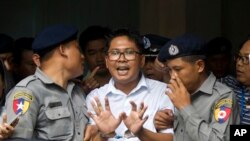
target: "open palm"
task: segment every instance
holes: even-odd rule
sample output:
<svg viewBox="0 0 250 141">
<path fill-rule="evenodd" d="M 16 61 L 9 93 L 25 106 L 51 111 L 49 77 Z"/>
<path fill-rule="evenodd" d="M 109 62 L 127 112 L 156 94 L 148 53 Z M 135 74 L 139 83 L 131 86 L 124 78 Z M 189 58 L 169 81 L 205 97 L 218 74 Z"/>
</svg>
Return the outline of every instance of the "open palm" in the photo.
<svg viewBox="0 0 250 141">
<path fill-rule="evenodd" d="M 109 102 L 107 97 L 105 97 L 105 110 L 103 109 L 99 99 L 96 96 L 95 98 L 96 104 L 93 102 L 91 102 L 91 104 L 96 114 L 96 115 L 93 114 L 89 112 L 90 117 L 94 120 L 98 128 L 102 133 L 107 134 L 115 131 L 115 130 L 120 124 L 122 119 L 120 115 L 118 119 L 114 117 L 110 110 Z"/>
<path fill-rule="evenodd" d="M 132 101 L 131 100 L 132 109 L 128 117 L 123 111 L 122 116 L 123 121 L 126 126 L 132 133 L 136 135 L 142 128 L 144 123 L 145 123 L 148 118 L 148 116 L 147 116 L 143 118 L 143 116 L 147 108 L 142 102 L 139 110 L 137 110 L 137 105 Z"/>
</svg>

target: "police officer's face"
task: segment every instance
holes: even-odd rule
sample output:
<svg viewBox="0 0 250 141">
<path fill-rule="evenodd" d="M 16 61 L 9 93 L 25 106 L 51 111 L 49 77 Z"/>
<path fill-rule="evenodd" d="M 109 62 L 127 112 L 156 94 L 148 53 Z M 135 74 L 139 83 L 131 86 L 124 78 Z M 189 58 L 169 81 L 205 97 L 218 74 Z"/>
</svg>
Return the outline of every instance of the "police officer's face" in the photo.
<svg viewBox="0 0 250 141">
<path fill-rule="evenodd" d="M 106 64 L 106 65 L 114 79 L 116 83 L 125 84 L 137 84 L 139 78 L 139 74 L 140 70 L 143 66 L 144 65 L 145 57 L 137 53 L 131 53 L 134 52 L 139 52 L 139 50 L 134 42 L 131 40 L 126 36 L 119 36 L 117 37 L 116 37 L 111 41 L 110 46 L 108 51 L 109 53 L 110 51 L 113 56 L 113 58 L 112 59 L 110 55 L 105 56 Z M 117 54 L 120 54 L 118 53 L 122 53 L 117 60 L 111 60 L 115 58 L 116 58 Z M 126 52 L 128 58 L 126 59 L 124 52 L 125 53 Z"/>
<path fill-rule="evenodd" d="M 88 42 L 88 43 L 85 48 L 84 53 L 86 60 L 91 71 L 93 71 L 98 65 L 99 67 L 97 74 L 104 74 L 109 73 L 106 67 L 105 60 L 105 52 L 104 54 L 105 40 L 103 39 L 97 39 L 99 40 L 95 40 Z"/>
<path fill-rule="evenodd" d="M 250 40 L 246 41 L 248 42 L 245 42 L 240 50 L 240 51 L 238 55 L 239 56 L 237 60 L 236 58 L 236 70 L 237 80 L 245 85 L 249 87 L 250 85 L 250 66 L 249 59 L 250 55 L 249 57 L 250 51 Z M 243 59 L 245 60 L 242 60 Z"/>
<path fill-rule="evenodd" d="M 177 74 L 190 94 L 196 91 L 198 87 L 199 87 L 201 82 L 199 81 L 200 79 L 200 72 L 204 70 L 204 66 L 200 66 L 200 62 L 199 64 L 197 61 L 193 63 L 185 61 L 180 57 L 181 58 L 177 58 L 167 61 L 165 65 L 169 68 L 169 72 L 172 78 L 175 72 Z M 200 59 L 199 61 L 201 61 Z"/>
<path fill-rule="evenodd" d="M 78 43 L 76 40 L 74 40 L 67 43 L 67 49 L 66 53 L 68 57 L 67 64 L 67 66 L 66 66 L 69 71 L 72 75 L 72 79 L 73 78 L 80 76 L 83 72 L 83 63 L 84 57 L 80 50 Z"/>
</svg>

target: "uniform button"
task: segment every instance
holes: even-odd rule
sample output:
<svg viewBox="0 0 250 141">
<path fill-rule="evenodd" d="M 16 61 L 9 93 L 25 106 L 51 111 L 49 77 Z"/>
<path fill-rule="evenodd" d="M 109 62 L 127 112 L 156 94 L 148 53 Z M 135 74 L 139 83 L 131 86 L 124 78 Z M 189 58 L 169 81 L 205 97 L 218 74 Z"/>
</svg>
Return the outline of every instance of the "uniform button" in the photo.
<svg viewBox="0 0 250 141">
<path fill-rule="evenodd" d="M 61 116 L 61 114 L 58 114 L 58 116 Z"/>
<path fill-rule="evenodd" d="M 78 114 L 77 110 L 76 113 L 77 114 Z"/>
<path fill-rule="evenodd" d="M 183 129 L 181 129 L 181 132 L 183 132 Z"/>
<path fill-rule="evenodd" d="M 78 132 L 78 135 L 80 135 L 80 132 Z"/>
</svg>

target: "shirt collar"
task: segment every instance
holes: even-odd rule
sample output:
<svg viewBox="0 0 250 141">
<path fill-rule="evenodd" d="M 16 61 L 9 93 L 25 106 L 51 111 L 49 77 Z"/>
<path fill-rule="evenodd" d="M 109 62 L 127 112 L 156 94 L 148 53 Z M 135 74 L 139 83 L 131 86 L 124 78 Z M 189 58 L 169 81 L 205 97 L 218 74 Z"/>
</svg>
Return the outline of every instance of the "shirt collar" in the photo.
<svg viewBox="0 0 250 141">
<path fill-rule="evenodd" d="M 49 78 L 48 77 L 44 72 L 43 73 L 41 69 L 37 67 L 35 72 L 35 76 L 41 80 L 43 82 L 47 84 L 50 84 L 55 83 Z"/>
<path fill-rule="evenodd" d="M 136 92 L 137 91 L 143 89 L 148 89 L 149 87 L 146 81 L 146 79 L 144 75 L 142 74 L 141 73 L 141 77 L 139 81 L 139 82 L 135 88 L 131 91 L 129 95 Z M 116 88 L 114 84 L 115 82 L 113 78 L 114 77 L 112 77 L 109 82 L 108 84 L 108 88 L 106 92 L 106 95 L 110 93 L 115 94 L 119 94 L 123 93 L 123 92 Z"/>
<path fill-rule="evenodd" d="M 201 91 L 208 94 L 212 94 L 214 84 L 216 80 L 216 78 L 213 73 L 210 73 L 210 74 L 207 78 L 202 84 L 198 90 L 195 92 Z"/>
</svg>

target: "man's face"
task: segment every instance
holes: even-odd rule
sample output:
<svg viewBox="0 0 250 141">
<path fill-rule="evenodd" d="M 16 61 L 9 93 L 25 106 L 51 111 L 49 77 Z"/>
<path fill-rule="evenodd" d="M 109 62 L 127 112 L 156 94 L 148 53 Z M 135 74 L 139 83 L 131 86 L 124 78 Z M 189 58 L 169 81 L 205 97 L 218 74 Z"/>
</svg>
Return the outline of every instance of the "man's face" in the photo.
<svg viewBox="0 0 250 141">
<path fill-rule="evenodd" d="M 66 50 L 65 51 L 68 57 L 67 58 L 66 69 L 72 74 L 72 78 L 78 77 L 79 76 L 83 73 L 84 65 L 83 63 L 84 57 L 80 50 L 78 43 L 76 40 L 72 40 L 74 41 L 71 41 L 68 43 L 64 45 L 68 47 L 65 47 Z"/>
<path fill-rule="evenodd" d="M 143 55 L 138 54 L 139 50 L 134 42 L 130 40 L 127 36 L 120 36 L 116 37 L 111 41 L 110 46 L 108 52 L 109 52 L 107 56 L 105 57 L 106 63 L 106 65 L 114 79 L 116 83 L 128 84 L 129 83 L 136 83 L 139 77 L 139 73 L 141 68 L 143 67 L 145 59 Z M 121 55 L 119 57 L 118 53 L 119 54 Z M 118 59 L 113 59 L 116 58 Z"/>
<path fill-rule="evenodd" d="M 99 40 L 95 40 L 88 42 L 88 43 L 85 48 L 84 53 L 86 60 L 88 64 L 90 70 L 93 71 L 98 65 L 99 67 L 97 74 L 104 74 L 108 73 L 108 71 L 106 67 L 105 60 L 105 52 L 104 54 L 105 41 L 102 39 L 97 39 Z"/>
<path fill-rule="evenodd" d="M 198 82 L 199 78 L 199 73 L 202 71 L 200 67 L 197 62 L 192 63 L 185 61 L 180 57 L 181 58 L 177 58 L 167 61 L 165 65 L 169 68 L 169 72 L 172 79 L 173 76 L 175 72 L 179 77 L 188 91 L 191 93 L 195 92 L 196 90 L 199 86 Z"/>
<path fill-rule="evenodd" d="M 33 51 L 29 50 L 25 50 L 27 51 L 23 51 L 22 55 L 22 59 L 20 63 L 20 64 L 17 69 L 18 69 L 18 72 L 16 73 L 20 73 L 17 75 L 19 75 L 23 78 L 28 76 L 34 74 L 36 67 L 36 66 L 32 59 Z"/>
<path fill-rule="evenodd" d="M 250 85 L 250 66 L 249 62 L 250 46 L 250 40 L 246 41 L 248 42 L 245 42 L 239 52 L 239 53 L 236 58 L 236 72 L 237 80 L 243 84 L 249 87 Z"/>
</svg>

